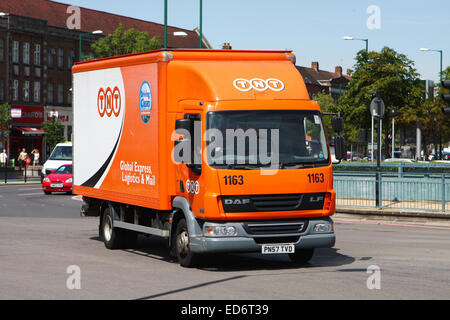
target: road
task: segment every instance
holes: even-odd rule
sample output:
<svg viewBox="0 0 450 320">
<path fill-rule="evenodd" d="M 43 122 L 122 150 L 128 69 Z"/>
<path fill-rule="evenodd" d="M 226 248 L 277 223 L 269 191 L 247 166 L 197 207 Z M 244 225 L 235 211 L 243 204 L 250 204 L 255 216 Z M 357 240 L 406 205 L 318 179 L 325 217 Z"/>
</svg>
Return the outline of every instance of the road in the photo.
<svg viewBox="0 0 450 320">
<path fill-rule="evenodd" d="M 258 300 L 263 299 L 450 299 L 450 227 L 408 226 L 380 224 L 366 224 L 356 221 L 336 220 L 337 242 L 335 248 L 318 250 L 309 265 L 293 265 L 284 255 L 267 257 L 255 254 L 237 254 L 209 256 L 202 267 L 197 269 L 186 269 L 169 260 L 164 244 L 156 238 L 141 237 L 135 250 L 108 251 L 98 239 L 98 219 L 79 217 L 81 202 L 72 196 L 61 194 L 46 196 L 41 192 L 39 185 L 21 186 L 0 186 L 0 299 L 212 299 Z M 367 286 L 368 275 L 367 268 L 374 265 L 380 268 L 380 289 L 369 290 Z M 78 266 L 81 273 L 80 290 L 68 290 L 67 283 L 72 274 L 67 273 L 68 266 Z"/>
</svg>

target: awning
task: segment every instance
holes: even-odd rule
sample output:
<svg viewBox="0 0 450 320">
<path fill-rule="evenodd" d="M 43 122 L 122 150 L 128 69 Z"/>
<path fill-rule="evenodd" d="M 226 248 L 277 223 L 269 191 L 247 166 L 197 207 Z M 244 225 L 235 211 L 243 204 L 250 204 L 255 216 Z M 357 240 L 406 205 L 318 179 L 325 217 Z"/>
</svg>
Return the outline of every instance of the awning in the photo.
<svg viewBox="0 0 450 320">
<path fill-rule="evenodd" d="M 45 131 L 44 130 L 40 128 L 22 127 L 13 127 L 16 129 L 22 132 L 23 135 L 32 136 L 40 136 L 45 135 Z"/>
</svg>

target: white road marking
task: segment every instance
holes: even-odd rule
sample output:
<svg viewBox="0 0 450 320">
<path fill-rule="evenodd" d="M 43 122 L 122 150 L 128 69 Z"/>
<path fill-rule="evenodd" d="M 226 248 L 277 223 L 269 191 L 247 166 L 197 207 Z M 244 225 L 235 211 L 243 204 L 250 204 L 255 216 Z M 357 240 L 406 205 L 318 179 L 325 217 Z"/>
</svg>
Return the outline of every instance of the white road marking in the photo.
<svg viewBox="0 0 450 320">
<path fill-rule="evenodd" d="M 38 193 L 34 193 L 26 194 L 19 194 L 17 195 L 21 197 L 25 196 L 29 196 L 40 195 L 44 195 L 44 193 L 42 192 Z"/>
</svg>

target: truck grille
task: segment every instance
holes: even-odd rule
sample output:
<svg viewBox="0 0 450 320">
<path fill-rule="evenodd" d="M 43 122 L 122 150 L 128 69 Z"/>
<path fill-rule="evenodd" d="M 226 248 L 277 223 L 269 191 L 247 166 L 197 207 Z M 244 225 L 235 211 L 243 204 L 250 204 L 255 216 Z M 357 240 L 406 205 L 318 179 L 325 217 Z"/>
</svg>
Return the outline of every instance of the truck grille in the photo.
<svg viewBox="0 0 450 320">
<path fill-rule="evenodd" d="M 289 221 L 257 222 L 248 222 L 244 223 L 244 228 L 249 235 L 271 235 L 294 234 L 299 234 L 305 231 L 308 225 L 307 220 L 293 220 Z"/>
<path fill-rule="evenodd" d="M 230 196 L 222 196 L 222 202 L 225 213 L 242 212 L 262 212 L 285 211 L 319 210 L 323 209 L 325 201 L 325 193 L 313 193 L 309 194 L 292 194 L 258 195 Z"/>
<path fill-rule="evenodd" d="M 290 211 L 298 209 L 301 205 L 302 195 L 298 194 L 294 194 L 292 195 L 281 195 L 259 196 L 252 196 L 251 198 L 253 202 L 254 207 L 259 211 Z"/>
</svg>

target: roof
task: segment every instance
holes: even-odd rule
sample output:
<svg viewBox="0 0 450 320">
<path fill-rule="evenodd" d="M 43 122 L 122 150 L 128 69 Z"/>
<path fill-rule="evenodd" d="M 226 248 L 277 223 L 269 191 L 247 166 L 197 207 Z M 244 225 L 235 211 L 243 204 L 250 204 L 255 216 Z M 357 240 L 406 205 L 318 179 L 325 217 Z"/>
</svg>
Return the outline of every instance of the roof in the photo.
<svg viewBox="0 0 450 320">
<path fill-rule="evenodd" d="M 305 83 L 311 85 L 323 86 L 325 82 L 330 82 L 337 79 L 344 79 L 349 82 L 352 78 L 350 76 L 342 74 L 340 77 L 337 73 L 321 70 L 316 71 L 315 69 L 301 66 L 295 66 L 300 73 L 304 79 Z"/>
<path fill-rule="evenodd" d="M 164 25 L 100 11 L 84 8 L 81 7 L 81 31 L 90 32 L 97 30 L 101 30 L 106 34 L 113 33 L 116 28 L 122 23 L 126 29 L 134 28 L 138 30 L 146 32 L 151 36 L 159 36 L 162 41 L 164 37 Z M 63 28 L 67 28 L 66 21 L 71 14 L 67 14 L 67 8 L 71 5 L 48 0 L 0 0 L 0 12 L 39 19 L 47 21 L 48 25 Z M 187 33 L 188 37 L 176 37 L 172 35 L 168 34 L 168 46 L 182 48 L 197 48 L 199 45 L 199 36 L 196 31 L 169 26 L 167 32 L 172 33 L 178 31 L 183 31 Z"/>
</svg>

